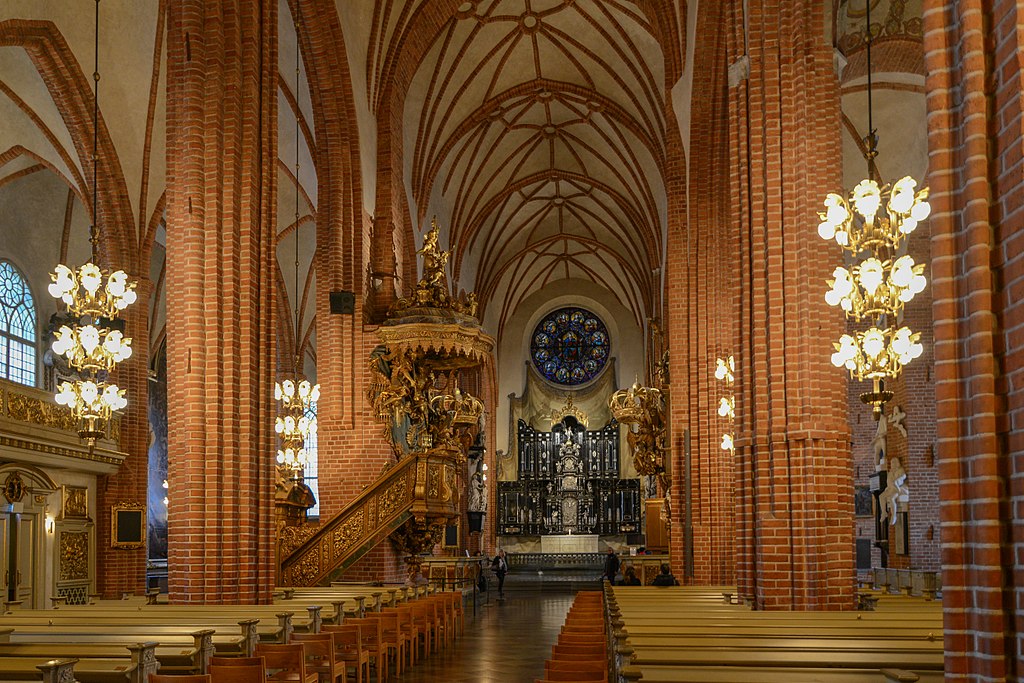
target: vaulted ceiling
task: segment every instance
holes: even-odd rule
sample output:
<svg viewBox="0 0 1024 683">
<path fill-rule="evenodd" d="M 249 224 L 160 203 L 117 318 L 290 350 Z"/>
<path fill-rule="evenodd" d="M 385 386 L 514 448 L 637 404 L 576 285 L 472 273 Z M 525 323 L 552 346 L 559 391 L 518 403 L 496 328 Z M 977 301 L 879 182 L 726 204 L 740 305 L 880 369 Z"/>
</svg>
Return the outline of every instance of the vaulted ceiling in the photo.
<svg viewBox="0 0 1024 683">
<path fill-rule="evenodd" d="M 625 307 L 640 327 L 656 310 L 666 227 L 666 126 L 666 98 L 671 82 L 649 3 L 614 0 L 484 0 L 462 3 L 440 0 L 335 0 L 352 72 L 367 212 L 373 209 L 376 149 L 383 98 L 397 96 L 385 79 L 403 52 L 420 43 L 423 57 L 409 75 L 398 113 L 402 131 L 401 180 L 416 241 L 437 215 L 446 245 L 452 250 L 451 275 L 457 287 L 478 292 L 496 333 L 525 298 L 563 280 L 594 281 Z M 33 54 L 16 38 L 25 20 L 69 69 L 86 105 L 91 99 L 93 3 L 9 0 L 0 13 L 0 120 L 0 189 L 39 173 L 58 178 L 71 192 L 53 196 L 53 205 L 69 205 L 66 222 L 38 227 L 53 247 L 52 261 L 81 259 L 92 195 L 88 148 L 77 147 L 71 131 L 75 114 L 61 108 L 49 91 L 62 85 L 44 82 Z M 104 0 L 100 14 L 101 135 L 107 133 L 118 164 L 116 182 L 122 184 L 131 208 L 130 242 L 136 258 L 152 260 L 152 341 L 160 343 L 162 323 L 166 38 L 164 3 Z M 283 327 L 315 356 L 315 231 L 317 184 L 315 125 L 304 65 L 295 52 L 296 32 L 289 2 L 279 4 L 279 185 L 278 208 L 280 310 Z M 297 298 L 301 312 L 297 336 L 292 321 Z M 423 15 L 441 13 L 427 31 Z M 107 169 L 101 169 L 101 185 L 108 181 Z"/>
<path fill-rule="evenodd" d="M 559 0 L 488 0 L 462 3 L 440 27 L 411 80 L 403 111 L 405 179 L 414 222 L 422 232 L 435 214 L 446 230 L 452 257 L 452 277 L 462 288 L 478 291 L 496 331 L 527 296 L 559 280 L 580 279 L 601 284 L 630 311 L 639 325 L 652 314 L 664 247 L 666 196 L 664 180 L 666 125 L 666 80 L 663 52 L 649 19 L 636 3 Z M 385 0 L 377 4 L 367 50 L 367 95 L 372 106 L 384 89 L 373 78 L 380 73 L 382 56 L 405 40 L 414 15 L 430 2 Z"/>
</svg>

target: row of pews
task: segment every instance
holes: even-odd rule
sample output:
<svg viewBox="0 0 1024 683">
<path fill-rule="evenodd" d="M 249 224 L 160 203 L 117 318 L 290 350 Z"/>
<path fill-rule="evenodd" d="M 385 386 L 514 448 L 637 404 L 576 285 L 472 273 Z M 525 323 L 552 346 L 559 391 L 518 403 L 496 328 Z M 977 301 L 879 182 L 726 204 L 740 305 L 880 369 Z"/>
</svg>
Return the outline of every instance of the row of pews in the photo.
<svg viewBox="0 0 1024 683">
<path fill-rule="evenodd" d="M 606 643 L 603 595 L 598 591 L 578 592 L 568 612 L 557 641 L 552 650 L 552 657 L 545 662 L 545 679 L 536 679 L 535 683 L 547 683 L 569 681 L 582 681 L 608 683 L 608 651 Z"/>
<path fill-rule="evenodd" d="M 943 645 L 941 604 L 903 595 L 886 595 L 879 598 L 875 611 L 812 612 L 755 611 L 734 601 L 734 587 L 613 587 L 605 585 L 609 645 L 613 651 L 613 668 L 619 682 L 638 681 L 646 683 L 736 682 L 755 683 L 885 683 L 890 681 L 937 683 L 943 680 Z"/>
<path fill-rule="evenodd" d="M 265 648 L 298 644 L 307 654 L 308 666 L 325 683 L 347 680 L 348 670 L 362 683 L 374 672 L 378 683 L 406 665 L 447 645 L 464 627 L 462 592 L 435 592 L 426 588 L 384 588 L 359 585 L 286 589 L 276 592 L 273 605 L 172 605 L 141 597 L 122 600 L 98 600 L 88 605 L 62 605 L 50 610 L 12 610 L 0 616 L 0 680 L 57 683 L 149 683 L 153 674 L 198 675 L 212 674 L 214 664 L 269 656 Z M 324 668 L 325 648 L 332 650 L 331 667 Z"/>
</svg>

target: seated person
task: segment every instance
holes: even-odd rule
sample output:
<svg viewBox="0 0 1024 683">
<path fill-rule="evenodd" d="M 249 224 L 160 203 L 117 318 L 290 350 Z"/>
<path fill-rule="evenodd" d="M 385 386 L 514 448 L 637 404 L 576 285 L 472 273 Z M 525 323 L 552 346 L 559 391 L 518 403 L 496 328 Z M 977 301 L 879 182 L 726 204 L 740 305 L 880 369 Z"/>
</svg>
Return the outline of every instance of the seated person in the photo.
<svg viewBox="0 0 1024 683">
<path fill-rule="evenodd" d="M 662 563 L 660 569 L 660 574 L 652 581 L 651 585 L 656 586 L 675 586 L 680 584 L 670 572 L 670 568 L 668 563 Z"/>
<path fill-rule="evenodd" d="M 414 570 L 410 571 L 406 584 L 412 587 L 417 587 L 429 584 L 428 577 L 424 576 L 420 567 L 416 567 Z"/>
<path fill-rule="evenodd" d="M 636 571 L 633 565 L 628 565 L 625 569 L 621 585 L 630 586 L 639 586 L 643 584 L 636 574 Z"/>
</svg>

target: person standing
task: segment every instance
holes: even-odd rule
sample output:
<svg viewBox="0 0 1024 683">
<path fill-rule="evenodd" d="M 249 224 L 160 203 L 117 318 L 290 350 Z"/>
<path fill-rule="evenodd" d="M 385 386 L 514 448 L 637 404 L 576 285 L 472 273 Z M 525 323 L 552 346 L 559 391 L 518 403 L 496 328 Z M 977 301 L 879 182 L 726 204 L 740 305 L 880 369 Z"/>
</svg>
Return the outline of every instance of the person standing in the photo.
<svg viewBox="0 0 1024 683">
<path fill-rule="evenodd" d="M 508 571 L 507 559 L 504 550 L 499 550 L 492 561 L 491 569 L 498 578 L 498 600 L 504 600 L 503 590 L 503 586 L 506 575 Z"/>
<path fill-rule="evenodd" d="M 617 555 L 611 547 L 608 548 L 604 568 L 604 577 L 613 585 L 615 585 L 615 578 L 618 573 L 620 565 L 620 561 Z"/>
</svg>

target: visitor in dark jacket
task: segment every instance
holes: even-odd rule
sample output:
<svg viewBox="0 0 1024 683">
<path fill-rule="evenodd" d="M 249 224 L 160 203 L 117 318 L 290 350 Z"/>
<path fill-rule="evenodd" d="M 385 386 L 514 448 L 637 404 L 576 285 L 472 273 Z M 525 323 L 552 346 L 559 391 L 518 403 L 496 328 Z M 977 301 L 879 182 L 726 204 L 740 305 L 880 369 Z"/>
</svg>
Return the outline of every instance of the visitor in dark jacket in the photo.
<svg viewBox="0 0 1024 683">
<path fill-rule="evenodd" d="M 660 569 L 660 574 L 652 581 L 651 585 L 658 586 L 672 586 L 679 585 L 679 583 L 676 579 L 670 572 L 670 568 L 668 563 L 662 563 Z"/>
<path fill-rule="evenodd" d="M 605 561 L 603 578 L 607 579 L 613 586 L 615 583 L 615 578 L 618 572 L 620 565 L 620 561 L 613 549 L 609 546 L 607 553 L 608 553 Z"/>
</svg>

